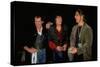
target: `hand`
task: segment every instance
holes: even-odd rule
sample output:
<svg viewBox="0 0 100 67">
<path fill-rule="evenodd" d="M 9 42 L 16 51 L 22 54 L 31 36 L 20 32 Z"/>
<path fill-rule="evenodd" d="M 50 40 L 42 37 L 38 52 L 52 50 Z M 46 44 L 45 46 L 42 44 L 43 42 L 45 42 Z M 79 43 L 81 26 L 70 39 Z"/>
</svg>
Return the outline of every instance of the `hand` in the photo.
<svg viewBox="0 0 100 67">
<path fill-rule="evenodd" d="M 58 51 L 62 51 L 62 47 L 61 46 L 57 46 L 56 49 Z"/>
<path fill-rule="evenodd" d="M 29 51 L 30 53 L 34 53 L 37 52 L 37 49 L 33 48 L 30 48 Z"/>
<path fill-rule="evenodd" d="M 77 48 L 73 47 L 75 48 L 72 48 L 72 54 L 76 54 L 77 52 Z"/>
<path fill-rule="evenodd" d="M 38 50 L 36 49 L 32 47 L 33 48 L 29 48 L 26 46 L 24 46 L 24 48 L 27 52 L 32 53 L 36 52 Z"/>
<path fill-rule="evenodd" d="M 67 47 L 67 44 L 65 44 L 61 47 L 63 47 L 63 51 L 66 51 Z"/>
<path fill-rule="evenodd" d="M 53 24 L 50 22 L 49 21 L 46 25 L 46 29 L 50 29 L 50 26 Z"/>
</svg>

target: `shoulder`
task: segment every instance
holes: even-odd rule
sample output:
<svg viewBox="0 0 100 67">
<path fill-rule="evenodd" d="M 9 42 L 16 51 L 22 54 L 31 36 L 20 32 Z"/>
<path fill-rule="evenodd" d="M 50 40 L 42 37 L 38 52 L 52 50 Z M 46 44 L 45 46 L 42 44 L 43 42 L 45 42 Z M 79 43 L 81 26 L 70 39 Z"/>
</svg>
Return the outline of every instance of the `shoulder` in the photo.
<svg viewBox="0 0 100 67">
<path fill-rule="evenodd" d="M 92 31 L 92 29 L 86 22 L 85 25 L 86 30 Z"/>
<path fill-rule="evenodd" d="M 50 29 L 54 29 L 56 27 L 54 25 L 50 27 Z"/>
<path fill-rule="evenodd" d="M 72 29 L 73 30 L 74 30 L 79 26 L 77 24 L 73 26 Z"/>
<path fill-rule="evenodd" d="M 55 31 L 55 26 L 51 26 L 49 30 L 50 31 Z"/>
<path fill-rule="evenodd" d="M 68 31 L 68 26 L 67 25 L 63 25 L 62 27 L 64 31 Z"/>
</svg>

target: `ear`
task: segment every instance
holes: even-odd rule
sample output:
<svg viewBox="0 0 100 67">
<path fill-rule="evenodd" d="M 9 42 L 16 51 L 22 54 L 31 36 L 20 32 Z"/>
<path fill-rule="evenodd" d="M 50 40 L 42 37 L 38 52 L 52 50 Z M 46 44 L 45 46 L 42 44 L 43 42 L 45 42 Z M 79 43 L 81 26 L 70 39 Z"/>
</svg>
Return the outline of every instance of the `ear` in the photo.
<svg viewBox="0 0 100 67">
<path fill-rule="evenodd" d="M 83 20 L 84 19 L 84 15 L 81 15 L 81 19 Z"/>
</svg>

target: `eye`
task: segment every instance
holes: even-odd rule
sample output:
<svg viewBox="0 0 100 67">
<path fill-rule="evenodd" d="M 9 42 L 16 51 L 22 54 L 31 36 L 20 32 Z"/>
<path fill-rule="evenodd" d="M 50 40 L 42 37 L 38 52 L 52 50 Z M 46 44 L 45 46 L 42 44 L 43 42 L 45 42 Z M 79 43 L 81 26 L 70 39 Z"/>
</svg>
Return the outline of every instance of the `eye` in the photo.
<svg viewBox="0 0 100 67">
<path fill-rule="evenodd" d="M 79 16 L 77 13 L 76 16 Z"/>
</svg>

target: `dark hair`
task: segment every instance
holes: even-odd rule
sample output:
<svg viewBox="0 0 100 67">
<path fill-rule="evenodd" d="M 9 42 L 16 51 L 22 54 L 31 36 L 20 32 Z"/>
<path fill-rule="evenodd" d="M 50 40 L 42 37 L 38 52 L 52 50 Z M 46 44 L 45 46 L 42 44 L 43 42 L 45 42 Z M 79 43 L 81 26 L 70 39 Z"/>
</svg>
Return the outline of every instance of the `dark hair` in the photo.
<svg viewBox="0 0 100 67">
<path fill-rule="evenodd" d="M 62 18 L 62 16 L 58 15 L 57 14 L 55 18 L 60 17 Z"/>
<path fill-rule="evenodd" d="M 55 18 L 56 20 L 57 17 L 61 17 L 62 19 L 64 18 L 60 15 L 56 15 Z M 56 21 L 55 20 L 55 22 L 56 22 Z"/>
<path fill-rule="evenodd" d="M 43 21 L 42 16 L 34 16 L 34 19 L 32 19 L 33 24 L 35 22 L 35 18 L 41 18 L 41 21 L 42 19 Z"/>
<path fill-rule="evenodd" d="M 56 15 L 55 18 L 60 17 L 62 18 L 62 22 L 61 26 L 65 25 L 63 23 L 63 17 L 60 15 Z M 54 21 L 54 27 L 56 27 L 56 21 Z"/>
<path fill-rule="evenodd" d="M 83 21 L 86 22 L 85 14 L 84 14 L 83 10 L 79 9 L 77 9 L 76 12 L 78 12 L 82 17 L 83 15 Z"/>
<path fill-rule="evenodd" d="M 42 20 L 42 17 L 40 16 L 36 16 L 33 18 L 41 18 Z"/>
</svg>

